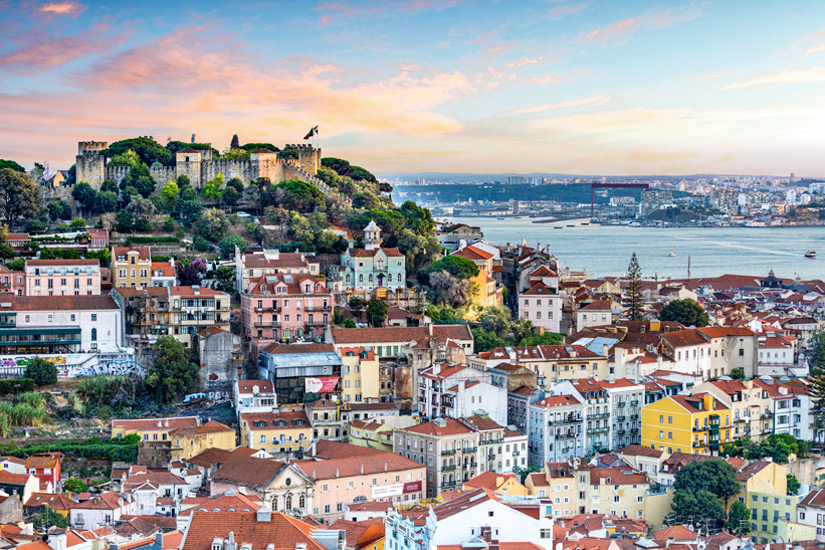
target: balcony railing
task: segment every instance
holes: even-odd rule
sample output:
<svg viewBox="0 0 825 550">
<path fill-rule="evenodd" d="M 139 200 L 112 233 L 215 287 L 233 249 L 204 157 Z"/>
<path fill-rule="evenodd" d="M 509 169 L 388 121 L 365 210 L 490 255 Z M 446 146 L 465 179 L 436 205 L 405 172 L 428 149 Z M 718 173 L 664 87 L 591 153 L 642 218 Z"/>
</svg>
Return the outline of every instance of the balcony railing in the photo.
<svg viewBox="0 0 825 550">
<path fill-rule="evenodd" d="M 312 306 L 306 306 L 304 309 L 307 311 L 330 311 L 330 308 L 331 309 L 329 305 L 324 306 L 322 305 L 316 305 Z"/>
<path fill-rule="evenodd" d="M 441 453 L 442 456 L 456 455 L 456 451 L 454 450 L 443 450 Z"/>
<path fill-rule="evenodd" d="M 485 440 L 478 442 L 482 445 L 488 445 L 499 444 L 503 443 L 503 439 L 496 439 L 492 440 L 488 440 L 484 441 Z"/>
<path fill-rule="evenodd" d="M 595 413 L 588 415 L 588 418 L 592 419 L 607 418 L 610 414 L 606 412 L 604 413 Z"/>
<path fill-rule="evenodd" d="M 710 427 L 709 425 L 705 425 L 701 426 L 694 425 L 692 429 L 694 431 L 706 431 L 710 429 Z"/>
<path fill-rule="evenodd" d="M 447 466 L 442 466 L 442 470 L 447 471 L 453 471 L 457 468 L 456 467 L 455 465 L 451 465 Z"/>
<path fill-rule="evenodd" d="M 463 452 L 466 453 L 476 453 L 478 448 L 475 446 L 472 447 L 468 447 L 463 449 Z"/>
</svg>

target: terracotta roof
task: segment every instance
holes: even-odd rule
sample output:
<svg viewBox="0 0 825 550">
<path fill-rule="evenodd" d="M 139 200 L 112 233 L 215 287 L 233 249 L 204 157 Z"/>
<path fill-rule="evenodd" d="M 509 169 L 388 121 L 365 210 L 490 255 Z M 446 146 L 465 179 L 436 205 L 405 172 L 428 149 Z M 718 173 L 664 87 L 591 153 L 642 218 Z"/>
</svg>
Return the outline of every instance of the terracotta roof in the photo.
<svg viewBox="0 0 825 550">
<path fill-rule="evenodd" d="M 272 380 L 238 380 L 237 383 L 239 393 L 253 393 L 253 387 L 257 386 L 259 393 L 274 393 L 274 386 Z"/>
<path fill-rule="evenodd" d="M 662 456 L 664 452 L 663 450 L 658 450 L 634 444 L 626 446 L 615 451 L 616 453 L 634 456 L 643 456 L 655 458 L 658 458 Z"/>
<path fill-rule="evenodd" d="M 93 497 L 89 499 L 75 504 L 73 508 L 76 509 L 90 510 L 94 509 L 99 510 L 115 510 L 122 507 L 120 494 L 110 491 Z"/>
<path fill-rule="evenodd" d="M 386 471 L 403 471 L 415 469 L 424 469 L 423 465 L 392 452 L 380 451 L 376 453 L 353 457 L 331 458 L 320 460 L 305 459 L 293 462 L 300 470 L 313 479 L 322 480 L 369 475 Z"/>
<path fill-rule="evenodd" d="M 185 499 L 181 504 L 182 507 L 187 506 L 191 506 L 180 512 L 179 516 L 188 516 L 197 511 L 212 512 L 234 512 L 238 513 L 245 512 L 256 511 L 262 507 L 261 500 L 253 501 L 251 497 L 240 493 L 230 494 L 225 493 L 216 497 L 204 499 L 200 498 L 190 499 Z"/>
<path fill-rule="evenodd" d="M 332 344 L 320 343 L 292 344 L 274 343 L 264 348 L 263 352 L 271 355 L 280 354 L 322 353 L 334 353 L 335 349 Z"/>
<path fill-rule="evenodd" d="M 0 311 L 75 311 L 116 310 L 120 309 L 111 296 L 102 295 L 70 296 L 24 296 L 4 295 L 0 304 Z"/>
<path fill-rule="evenodd" d="M 662 333 L 661 338 L 666 341 L 674 348 L 707 344 L 709 344 L 709 340 L 705 338 L 700 330 L 696 329 L 687 329 L 674 332 Z"/>
<path fill-rule="evenodd" d="M 477 430 L 481 431 L 498 430 L 504 427 L 487 417 L 477 416 L 471 416 L 464 418 L 464 422 L 469 424 L 476 428 Z"/>
<path fill-rule="evenodd" d="M 611 302 L 608 300 L 596 300 L 580 309 L 580 311 L 591 310 L 612 310 Z"/>
<path fill-rule="evenodd" d="M 334 344 L 367 344 L 377 342 L 409 342 L 423 340 L 429 338 L 431 328 L 433 335 L 441 343 L 448 339 L 457 340 L 473 340 L 472 335 L 468 325 L 435 325 L 431 327 L 395 327 L 371 328 L 331 328 Z"/>
<path fill-rule="evenodd" d="M 25 263 L 26 267 L 46 267 L 50 266 L 59 267 L 72 267 L 80 265 L 85 266 L 98 266 L 99 268 L 100 263 L 98 259 L 28 259 Z"/>
<path fill-rule="evenodd" d="M 453 418 L 448 418 L 444 420 L 445 426 L 440 426 L 434 421 L 427 422 L 405 428 L 403 431 L 427 435 L 444 436 L 462 434 L 468 434 L 474 431 L 464 424 Z"/>
<path fill-rule="evenodd" d="M 721 327 L 716 326 L 712 327 L 704 327 L 696 329 L 700 332 L 712 338 L 729 336 L 742 337 L 754 336 L 756 333 L 747 328 L 741 327 Z"/>
<path fill-rule="evenodd" d="M 692 396 L 684 395 L 676 395 L 665 397 L 665 399 L 671 399 L 689 412 L 699 412 L 704 410 L 703 396 L 707 394 L 704 393 L 697 393 Z M 714 398 L 714 406 L 713 410 L 719 411 L 722 410 L 730 410 L 721 400 Z"/>
<path fill-rule="evenodd" d="M 385 248 L 381 248 L 368 250 L 366 249 L 348 249 L 346 253 L 351 257 L 373 257 L 378 254 L 379 250 L 389 257 L 403 257 L 404 255 L 396 248 Z"/>
<path fill-rule="evenodd" d="M 187 417 L 173 417 L 149 419 L 112 419 L 112 429 L 119 428 L 135 431 L 149 431 L 166 429 L 171 430 L 183 427 L 196 427 L 201 425 L 200 418 L 195 416 Z"/>
<path fill-rule="evenodd" d="M 433 508 L 433 511 L 439 521 L 452 516 L 470 508 L 491 500 L 498 502 L 499 500 L 498 496 L 490 490 L 483 488 L 479 488 L 474 490 L 462 492 L 459 496 Z"/>
<path fill-rule="evenodd" d="M 531 288 L 520 294 L 523 296 L 550 295 L 554 295 L 557 293 L 555 291 L 541 282 L 535 282 Z"/>
<path fill-rule="evenodd" d="M 56 468 L 60 464 L 60 460 L 56 457 L 44 456 L 31 456 L 26 459 L 26 468 Z"/>
<path fill-rule="evenodd" d="M 737 480 L 743 482 L 747 481 L 755 475 L 763 470 L 772 464 L 772 461 L 764 460 L 755 460 L 737 472 Z"/>
<path fill-rule="evenodd" d="M 143 246 L 139 247 L 112 247 L 112 262 L 120 261 L 121 262 L 129 260 L 127 254 L 130 252 L 138 252 L 138 258 L 145 261 L 151 259 L 150 248 L 149 246 Z M 121 260 L 117 259 L 122 256 L 125 258 Z"/>
<path fill-rule="evenodd" d="M 509 480 L 515 480 L 518 484 L 518 477 L 514 474 L 499 474 L 490 471 L 486 471 L 477 475 L 469 480 L 464 482 L 465 487 L 480 488 L 484 488 L 495 491 Z"/>
<path fill-rule="evenodd" d="M 66 496 L 61 494 L 43 493 L 33 493 L 28 500 L 23 505 L 27 507 L 35 507 L 48 505 L 50 508 L 58 510 L 69 510 L 75 503 L 73 500 Z"/>
<path fill-rule="evenodd" d="M 268 258 L 262 253 L 254 253 L 244 255 L 244 267 L 248 269 L 251 268 L 261 269 L 292 268 L 304 268 L 309 269 L 307 260 L 305 255 L 301 253 L 278 253 L 277 259 L 273 257 Z"/>
<path fill-rule="evenodd" d="M 328 296 L 332 293 L 326 286 L 325 280 L 317 278 L 311 273 L 276 273 L 263 275 L 250 281 L 246 292 L 253 297 L 266 297 L 279 298 L 294 295 L 307 295 L 307 294 Z M 275 292 L 279 288 L 285 292 Z M 305 292 L 306 286 L 309 286 L 309 291 Z"/>
<path fill-rule="evenodd" d="M 181 296 L 192 297 L 196 296 L 203 297 L 224 297 L 229 298 L 228 294 L 201 286 L 197 288 L 193 286 L 172 286 L 168 287 L 170 296 Z"/>
<path fill-rule="evenodd" d="M 294 550 L 298 544 L 305 544 L 308 550 L 327 550 L 312 538 L 312 532 L 317 528 L 299 520 L 277 512 L 272 512 L 269 521 L 258 521 L 256 512 L 240 513 L 226 513 L 194 512 L 180 550 L 210 550 L 212 542 L 215 538 L 227 539 L 230 532 L 234 533 L 234 539 L 239 544 L 243 543 L 251 545 L 251 550 L 265 550 L 271 543 L 275 550 Z"/>
<path fill-rule="evenodd" d="M 230 454 L 229 458 L 221 464 L 212 477 L 213 481 L 221 481 L 256 489 L 264 488 L 284 469 L 285 464 L 281 462 L 257 458 Z"/>
<path fill-rule="evenodd" d="M 279 412 L 241 413 L 241 420 L 246 422 L 250 430 L 275 429 L 309 429 L 312 425 L 305 411 L 284 411 Z M 285 422 L 285 425 L 275 425 L 280 421 Z M 258 423 L 263 423 L 263 426 L 257 426 Z"/>
<path fill-rule="evenodd" d="M 549 396 L 533 404 L 533 406 L 542 407 L 553 407 L 562 406 L 579 405 L 582 403 L 572 395 L 563 395 L 559 396 Z"/>
<path fill-rule="evenodd" d="M 0 473 L 0 484 L 13 485 L 25 485 L 29 480 L 32 476 L 28 474 L 16 474 L 3 470 Z"/>
<path fill-rule="evenodd" d="M 680 525 L 675 525 L 673 526 L 667 527 L 654 532 L 652 536 L 654 540 L 661 541 L 670 539 L 676 541 L 687 541 L 696 540 L 698 534 Z"/>
<path fill-rule="evenodd" d="M 457 256 L 471 260 L 488 260 L 493 259 L 494 255 L 490 253 L 471 245 L 456 251 L 452 253 L 453 256 Z"/>
<path fill-rule="evenodd" d="M 825 490 L 820 489 L 818 490 L 814 490 L 810 492 L 803 498 L 799 504 L 800 507 L 805 506 L 811 506 L 816 507 L 825 508 Z"/>
<path fill-rule="evenodd" d="M 151 277 L 175 277 L 175 270 L 170 261 L 165 262 L 152 262 L 151 267 Z M 161 272 L 159 275 L 156 273 L 159 269 Z"/>
<path fill-rule="evenodd" d="M 124 491 L 131 491 L 148 482 L 156 486 L 163 485 L 187 485 L 185 480 L 176 475 L 164 470 L 152 470 L 146 473 L 141 473 L 128 477 L 123 483 Z"/>
</svg>

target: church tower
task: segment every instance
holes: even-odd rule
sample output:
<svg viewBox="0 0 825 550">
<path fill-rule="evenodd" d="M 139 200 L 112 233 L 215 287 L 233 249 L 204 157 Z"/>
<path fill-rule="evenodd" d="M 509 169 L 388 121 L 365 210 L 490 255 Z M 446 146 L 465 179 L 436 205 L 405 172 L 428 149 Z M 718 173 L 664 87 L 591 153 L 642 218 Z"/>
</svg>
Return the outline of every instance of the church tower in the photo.
<svg viewBox="0 0 825 550">
<path fill-rule="evenodd" d="M 364 237 L 363 241 L 365 250 L 375 250 L 380 248 L 382 243 L 380 227 L 372 220 L 364 230 Z"/>
</svg>

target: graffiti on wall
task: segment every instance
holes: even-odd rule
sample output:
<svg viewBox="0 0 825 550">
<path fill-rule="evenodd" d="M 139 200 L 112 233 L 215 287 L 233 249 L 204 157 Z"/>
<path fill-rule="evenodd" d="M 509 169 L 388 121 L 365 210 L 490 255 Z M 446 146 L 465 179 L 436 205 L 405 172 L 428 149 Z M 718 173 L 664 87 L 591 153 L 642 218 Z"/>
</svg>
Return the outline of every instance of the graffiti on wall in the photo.
<svg viewBox="0 0 825 550">
<path fill-rule="evenodd" d="M 145 374 L 137 365 L 133 355 L 121 353 L 122 354 L 80 354 L 46 355 L 0 356 L 0 378 L 15 378 L 23 376 L 26 367 L 36 356 L 56 365 L 58 378 L 72 378 L 84 376 L 115 375 L 130 375 L 136 372 L 141 375 Z"/>
</svg>

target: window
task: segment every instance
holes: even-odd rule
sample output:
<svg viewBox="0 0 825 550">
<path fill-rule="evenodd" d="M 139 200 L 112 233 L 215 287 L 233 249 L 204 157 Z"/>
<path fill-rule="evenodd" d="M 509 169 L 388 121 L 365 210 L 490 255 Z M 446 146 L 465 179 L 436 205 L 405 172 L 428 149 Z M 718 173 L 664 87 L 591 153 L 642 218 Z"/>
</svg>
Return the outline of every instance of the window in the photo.
<svg viewBox="0 0 825 550">
<path fill-rule="evenodd" d="M 97 321 L 97 314 L 93 314 L 95 313 L 91 314 L 91 321 Z"/>
<path fill-rule="evenodd" d="M 97 339 L 97 330 L 96 328 L 92 328 L 91 333 L 91 341 L 96 341 Z"/>
</svg>

